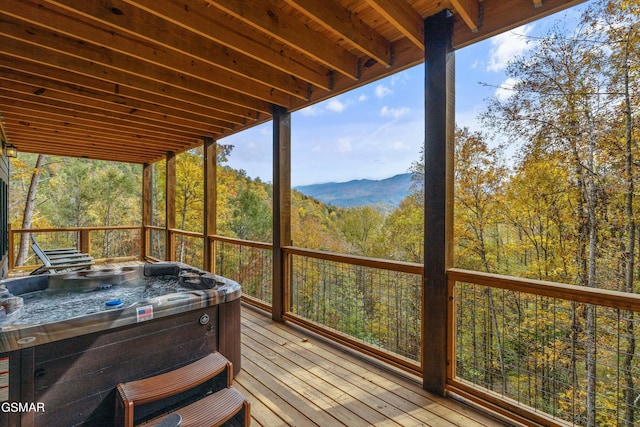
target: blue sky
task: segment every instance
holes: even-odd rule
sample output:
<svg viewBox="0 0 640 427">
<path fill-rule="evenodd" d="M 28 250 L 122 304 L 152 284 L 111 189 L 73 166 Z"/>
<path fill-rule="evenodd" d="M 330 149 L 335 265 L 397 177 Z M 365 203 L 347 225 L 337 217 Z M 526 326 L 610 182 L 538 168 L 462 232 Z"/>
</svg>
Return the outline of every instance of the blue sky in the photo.
<svg viewBox="0 0 640 427">
<path fill-rule="evenodd" d="M 355 179 L 381 179 L 408 172 L 412 162 L 417 161 L 424 138 L 424 67 L 421 65 L 293 113 L 291 118 L 292 140 L 292 186 L 329 182 L 343 182 Z M 477 115 L 483 110 L 484 100 L 493 96 L 508 96 L 508 87 L 512 84 L 504 74 L 509 59 L 524 53 L 532 47 L 532 39 L 526 37 L 545 33 L 549 25 L 557 20 L 570 21 L 578 13 L 572 9 L 531 24 L 520 27 L 469 47 L 456 51 L 456 124 L 480 131 Z M 220 143 L 235 145 L 228 163 L 233 168 L 245 170 L 249 176 L 272 182 L 271 122 L 220 140 Z"/>
</svg>

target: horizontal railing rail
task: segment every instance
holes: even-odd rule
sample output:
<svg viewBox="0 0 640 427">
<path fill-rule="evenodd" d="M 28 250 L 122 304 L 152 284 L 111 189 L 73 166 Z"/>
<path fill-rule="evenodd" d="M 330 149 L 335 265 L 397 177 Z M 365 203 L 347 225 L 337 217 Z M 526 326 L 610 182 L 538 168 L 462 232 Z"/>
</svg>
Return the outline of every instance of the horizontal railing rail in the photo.
<svg viewBox="0 0 640 427">
<path fill-rule="evenodd" d="M 195 232 L 183 230 L 179 229 L 169 228 L 169 232 L 176 235 L 180 235 L 184 236 L 193 237 L 204 239 L 204 234 L 200 232 Z"/>
<path fill-rule="evenodd" d="M 471 283 L 490 287 L 523 292 L 529 294 L 550 297 L 572 301 L 600 305 L 620 309 L 636 311 L 640 311 L 640 294 L 635 294 L 611 290 L 602 289 L 530 279 L 457 269 L 448 269 L 447 274 L 449 281 Z"/>
</svg>

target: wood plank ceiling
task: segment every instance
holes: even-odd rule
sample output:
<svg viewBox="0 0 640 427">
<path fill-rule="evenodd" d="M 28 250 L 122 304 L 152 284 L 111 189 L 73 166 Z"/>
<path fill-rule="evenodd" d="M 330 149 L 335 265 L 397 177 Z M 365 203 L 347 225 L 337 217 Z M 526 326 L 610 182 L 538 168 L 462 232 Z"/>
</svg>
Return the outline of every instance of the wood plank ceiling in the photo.
<svg viewBox="0 0 640 427">
<path fill-rule="evenodd" d="M 204 136 L 218 139 L 271 119 L 272 104 L 293 111 L 418 64 L 424 59 L 423 19 L 447 9 L 455 16 L 454 48 L 459 48 L 578 3 L 583 0 L 175 0 L 1 0 L 0 5 L 0 111 L 8 139 L 19 151 L 149 164 L 165 157 L 166 151 L 181 152 L 202 144 Z"/>
</svg>

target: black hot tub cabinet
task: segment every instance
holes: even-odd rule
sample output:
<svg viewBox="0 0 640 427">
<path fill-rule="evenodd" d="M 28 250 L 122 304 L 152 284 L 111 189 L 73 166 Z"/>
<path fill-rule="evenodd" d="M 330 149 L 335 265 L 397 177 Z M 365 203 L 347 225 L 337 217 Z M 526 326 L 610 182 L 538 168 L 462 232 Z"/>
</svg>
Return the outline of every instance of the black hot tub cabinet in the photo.
<svg viewBox="0 0 640 427">
<path fill-rule="evenodd" d="M 233 363 L 234 375 L 240 371 L 240 304 L 241 288 L 236 282 L 177 263 L 159 263 L 124 268 L 120 271 L 106 270 L 83 273 L 31 276 L 2 282 L 13 295 L 19 296 L 54 288 L 90 287 L 118 277 L 174 276 L 203 289 L 185 290 L 142 300 L 119 309 L 105 310 L 48 323 L 14 324 L 0 328 L 0 426 L 40 426 L 45 427 L 86 425 L 105 426 L 114 424 L 115 386 L 119 383 L 154 375 L 184 366 L 214 351 L 219 351 Z M 200 277 L 203 283 L 214 283 L 212 287 L 200 285 Z M 51 310 L 65 310 L 54 305 Z"/>
</svg>

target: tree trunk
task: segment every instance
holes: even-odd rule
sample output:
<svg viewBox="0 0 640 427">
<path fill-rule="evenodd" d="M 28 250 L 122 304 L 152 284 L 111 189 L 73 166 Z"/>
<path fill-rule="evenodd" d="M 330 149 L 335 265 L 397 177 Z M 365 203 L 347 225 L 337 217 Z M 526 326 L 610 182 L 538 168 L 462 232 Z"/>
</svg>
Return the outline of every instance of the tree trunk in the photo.
<svg viewBox="0 0 640 427">
<path fill-rule="evenodd" d="M 630 35 L 628 35 L 623 60 L 624 71 L 625 115 L 625 140 L 626 198 L 627 238 L 627 247 L 625 253 L 625 277 L 624 292 L 634 293 L 635 247 L 635 237 L 636 231 L 633 204 L 634 200 L 633 149 L 632 115 L 631 109 L 629 67 L 628 60 Z M 624 373 L 626 386 L 624 390 L 625 410 L 625 426 L 630 427 L 634 426 L 635 410 L 635 385 L 633 376 L 632 365 L 635 356 L 636 344 L 634 322 L 634 311 L 627 311 L 626 316 L 625 336 L 627 345 L 622 368 Z"/>
<path fill-rule="evenodd" d="M 597 177 L 595 174 L 595 146 L 594 137 L 591 135 L 589 145 L 589 156 L 588 163 L 589 169 L 586 190 L 588 227 L 589 241 L 588 270 L 588 287 L 596 287 L 597 240 L 598 221 L 596 215 L 597 196 L 598 190 Z M 597 373 L 596 308 L 593 304 L 587 304 L 586 309 L 587 320 L 586 321 L 586 356 L 587 394 L 586 398 L 587 412 L 587 427 L 596 427 L 596 403 Z"/>
<path fill-rule="evenodd" d="M 35 166 L 33 171 L 23 214 L 22 229 L 30 229 L 32 225 L 32 220 L 37 190 L 38 185 L 41 173 L 41 168 L 46 156 L 41 154 L 37 158 Z M 29 247 L 30 233 L 22 233 L 21 236 L 20 245 L 15 263 L 16 266 L 22 266 L 27 258 Z"/>
</svg>

